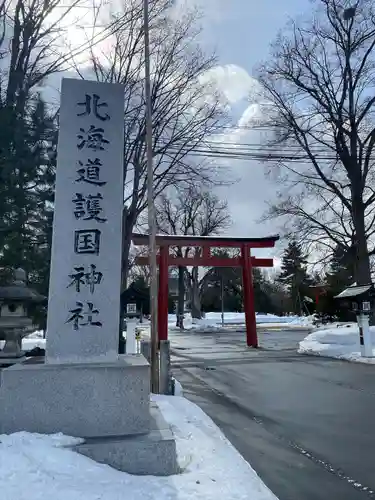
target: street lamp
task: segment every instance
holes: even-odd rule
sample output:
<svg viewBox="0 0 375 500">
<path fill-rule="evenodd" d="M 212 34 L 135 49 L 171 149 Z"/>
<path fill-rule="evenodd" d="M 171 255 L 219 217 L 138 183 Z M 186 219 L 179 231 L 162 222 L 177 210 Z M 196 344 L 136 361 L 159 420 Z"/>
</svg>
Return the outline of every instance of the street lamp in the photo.
<svg viewBox="0 0 375 500">
<path fill-rule="evenodd" d="M 151 322 L 150 326 L 151 346 L 151 389 L 153 393 L 159 393 L 159 371 L 158 348 L 158 341 L 157 308 L 158 304 L 157 295 L 158 291 L 157 280 L 156 238 L 156 221 L 153 178 L 153 152 L 152 129 L 152 111 L 151 88 L 150 63 L 149 11 L 149 4 L 148 0 L 144 0 L 144 33 L 145 83 L 146 124 L 146 147 L 147 169 L 147 192 L 148 214 L 149 244 L 150 286 L 150 304 Z"/>
</svg>

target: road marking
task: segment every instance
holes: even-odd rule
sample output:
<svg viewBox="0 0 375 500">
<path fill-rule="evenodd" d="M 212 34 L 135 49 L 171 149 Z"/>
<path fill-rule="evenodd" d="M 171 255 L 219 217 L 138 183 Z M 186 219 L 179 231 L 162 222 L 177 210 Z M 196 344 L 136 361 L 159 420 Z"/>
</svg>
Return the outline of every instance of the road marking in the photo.
<svg viewBox="0 0 375 500">
<path fill-rule="evenodd" d="M 336 468 L 330 463 L 317 457 L 310 452 L 306 450 L 298 444 L 292 441 L 288 441 L 289 446 L 290 446 L 301 454 L 309 459 L 316 464 L 322 467 L 329 472 L 334 475 L 347 482 L 348 484 L 356 489 L 365 493 L 371 498 L 375 498 L 375 492 L 369 487 L 364 485 L 350 476 L 340 469 Z M 281 437 L 281 439 L 285 439 Z"/>
</svg>

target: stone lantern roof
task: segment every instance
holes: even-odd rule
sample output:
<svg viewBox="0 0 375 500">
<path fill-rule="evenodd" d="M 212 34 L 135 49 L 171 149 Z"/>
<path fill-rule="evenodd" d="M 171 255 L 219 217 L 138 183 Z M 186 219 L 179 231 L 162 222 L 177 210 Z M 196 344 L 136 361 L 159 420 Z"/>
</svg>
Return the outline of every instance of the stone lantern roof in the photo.
<svg viewBox="0 0 375 500">
<path fill-rule="evenodd" d="M 40 294 L 35 290 L 26 286 L 26 274 L 24 270 L 19 268 L 14 273 L 14 279 L 12 284 L 4 286 L 0 286 L 0 302 L 7 302 L 11 301 L 13 302 L 17 301 L 26 303 L 35 302 L 43 302 L 46 298 Z"/>
</svg>

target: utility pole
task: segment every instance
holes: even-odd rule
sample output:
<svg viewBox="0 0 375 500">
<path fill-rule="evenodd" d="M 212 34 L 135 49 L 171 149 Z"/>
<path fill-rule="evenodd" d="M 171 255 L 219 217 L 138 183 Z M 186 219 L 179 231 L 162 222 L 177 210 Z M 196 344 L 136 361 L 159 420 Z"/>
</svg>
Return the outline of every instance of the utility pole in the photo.
<svg viewBox="0 0 375 500">
<path fill-rule="evenodd" d="M 153 150 L 152 127 L 152 111 L 151 88 L 150 63 L 149 11 L 149 5 L 148 0 L 144 0 L 144 33 L 145 83 L 146 124 L 146 147 L 147 169 L 147 191 L 148 213 L 149 243 L 150 287 L 150 304 L 151 322 L 150 326 L 151 344 L 151 392 L 159 394 L 159 373 L 157 315 L 158 300 L 157 295 L 158 291 L 157 276 L 156 241 L 156 221 L 153 178 Z"/>
</svg>

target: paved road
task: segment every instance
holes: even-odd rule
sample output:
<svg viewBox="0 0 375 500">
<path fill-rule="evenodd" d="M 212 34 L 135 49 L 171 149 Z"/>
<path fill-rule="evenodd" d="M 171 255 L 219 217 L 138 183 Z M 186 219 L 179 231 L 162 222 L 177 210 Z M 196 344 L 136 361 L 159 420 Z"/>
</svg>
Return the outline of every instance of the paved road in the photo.
<svg viewBox="0 0 375 500">
<path fill-rule="evenodd" d="M 183 384 L 186 397 L 199 405 L 216 423 L 232 443 L 252 465 L 264 481 L 281 500 L 326 500 L 333 497 L 342 500 L 363 500 L 375 497 L 375 367 L 324 358 L 303 356 L 296 353 L 296 344 L 307 332 L 294 330 L 260 333 L 261 350 L 246 350 L 243 332 L 212 334 L 176 334 L 171 337 L 173 352 L 172 362 L 175 375 Z"/>
</svg>

